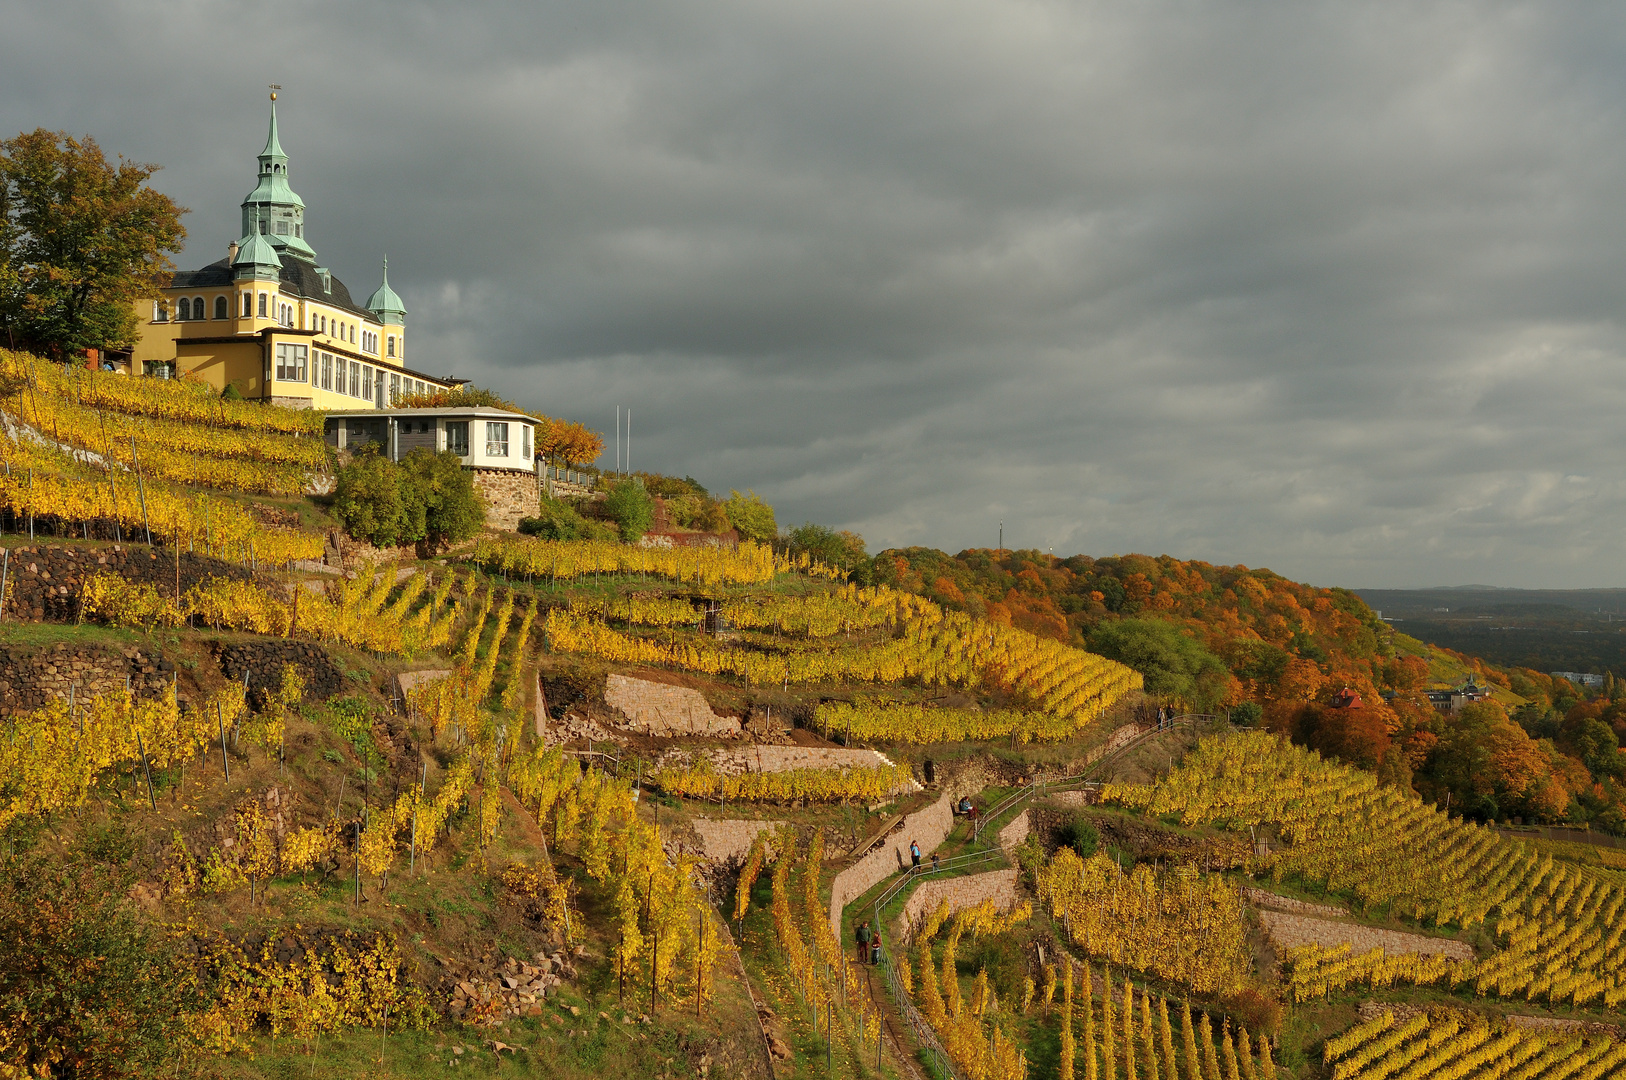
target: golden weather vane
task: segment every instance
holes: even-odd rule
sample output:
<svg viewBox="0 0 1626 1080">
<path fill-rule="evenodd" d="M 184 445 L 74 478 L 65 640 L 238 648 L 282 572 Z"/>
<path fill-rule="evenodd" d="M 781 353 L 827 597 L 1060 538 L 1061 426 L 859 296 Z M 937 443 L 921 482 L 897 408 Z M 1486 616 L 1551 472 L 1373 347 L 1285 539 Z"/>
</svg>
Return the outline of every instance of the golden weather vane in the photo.
<svg viewBox="0 0 1626 1080">
<path fill-rule="evenodd" d="M 269 84 L 270 94 L 270 100 L 274 102 L 277 100 L 277 92 L 283 88 L 278 84 Z"/>
</svg>

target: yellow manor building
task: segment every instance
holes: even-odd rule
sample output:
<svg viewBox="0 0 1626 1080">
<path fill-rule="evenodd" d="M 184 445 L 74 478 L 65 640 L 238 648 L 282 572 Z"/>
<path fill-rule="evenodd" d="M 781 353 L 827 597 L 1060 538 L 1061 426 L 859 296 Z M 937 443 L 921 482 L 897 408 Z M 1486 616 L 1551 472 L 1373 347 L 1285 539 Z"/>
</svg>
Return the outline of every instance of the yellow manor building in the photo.
<svg viewBox="0 0 1626 1080">
<path fill-rule="evenodd" d="M 175 273 L 162 301 L 140 304 L 141 334 L 130 359 L 133 372 L 164 378 L 191 372 L 222 392 L 232 383 L 243 396 L 286 406 L 348 411 L 389 408 L 401 394 L 450 387 L 462 381 L 433 376 L 408 368 L 404 304 L 388 284 L 386 259 L 381 284 L 364 306 L 358 306 L 343 283 L 320 264 L 305 235 L 305 204 L 289 185 L 287 156 L 280 147 L 274 93 L 268 141 L 259 158 L 257 185 L 242 203 L 242 237 L 228 245 L 228 257 L 199 270 Z"/>
</svg>

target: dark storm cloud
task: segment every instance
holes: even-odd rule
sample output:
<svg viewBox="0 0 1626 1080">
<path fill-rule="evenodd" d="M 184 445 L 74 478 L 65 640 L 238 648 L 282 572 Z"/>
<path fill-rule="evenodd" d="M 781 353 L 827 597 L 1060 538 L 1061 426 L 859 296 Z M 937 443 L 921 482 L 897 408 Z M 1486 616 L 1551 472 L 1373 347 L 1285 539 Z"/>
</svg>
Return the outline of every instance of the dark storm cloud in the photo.
<svg viewBox="0 0 1626 1080">
<path fill-rule="evenodd" d="M 789 519 L 853 526 L 880 545 L 989 546 L 1002 519 L 1008 544 L 1105 554 L 1133 550 L 1260 565 L 1328 584 L 1619 584 L 1626 515 L 1622 307 L 1626 16 L 1600 5 L 1065 4 L 1061 3 L 283 4 L 271 9 L 201 2 L 0 4 L 0 131 L 45 126 L 95 134 L 108 149 L 166 165 L 158 184 L 193 209 L 187 266 L 223 253 L 264 132 L 262 83 L 283 83 L 283 140 L 321 257 L 364 296 L 385 253 L 409 309 L 414 364 L 473 377 L 539 406 L 610 429 L 617 403 L 634 408 L 634 464 L 761 492 Z"/>
</svg>

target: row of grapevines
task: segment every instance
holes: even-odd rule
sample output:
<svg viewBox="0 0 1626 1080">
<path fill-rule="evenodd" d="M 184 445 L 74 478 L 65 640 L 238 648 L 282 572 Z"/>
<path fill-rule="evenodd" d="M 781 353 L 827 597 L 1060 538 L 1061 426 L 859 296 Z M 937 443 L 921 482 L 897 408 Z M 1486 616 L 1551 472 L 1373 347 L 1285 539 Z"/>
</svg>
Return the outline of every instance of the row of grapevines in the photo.
<svg viewBox="0 0 1626 1080">
<path fill-rule="evenodd" d="M 1325 1054 L 1333 1080 L 1414 1080 L 1526 1080 L 1551 1075 L 1587 1080 L 1618 1076 L 1626 1057 L 1626 1045 L 1605 1036 L 1560 1035 L 1486 1022 L 1486 1018 L 1443 1009 L 1431 1009 L 1397 1025 L 1389 1012 L 1326 1043 Z"/>
<path fill-rule="evenodd" d="M 1224 994 L 1239 989 L 1250 965 L 1242 900 L 1236 885 L 1216 875 L 1202 875 L 1188 865 L 1158 874 L 1142 862 L 1127 875 L 1101 852 L 1082 860 L 1069 848 L 1062 848 L 1036 874 L 1036 890 L 1055 918 L 1063 924 L 1070 939 L 1088 954 L 1188 986 L 1200 994 Z"/>
<path fill-rule="evenodd" d="M 591 574 L 636 574 L 697 586 L 763 584 L 781 573 L 799 572 L 816 576 L 831 576 L 822 565 L 810 562 L 806 556 L 777 555 L 768 546 L 742 541 L 736 550 L 724 547 L 641 547 L 602 541 L 559 541 L 525 537 L 487 536 L 477 542 L 468 558 L 492 573 L 570 581 Z"/>
<path fill-rule="evenodd" d="M 982 710 L 903 703 L 883 704 L 861 701 L 855 703 L 829 702 L 816 707 L 816 723 L 829 731 L 838 731 L 859 740 L 916 744 L 1003 739 L 1014 736 L 1021 742 L 1064 740 L 1078 731 L 1074 722 L 1045 714 L 1015 710 Z"/>
<path fill-rule="evenodd" d="M 243 687 L 232 684 L 182 713 L 174 692 L 143 700 L 127 690 L 80 698 L 71 702 L 59 698 L 13 719 L 0 742 L 0 828 L 20 815 L 51 813 L 83 806 L 99 778 L 109 770 L 146 760 L 149 767 L 162 768 L 191 759 L 217 742 L 221 725 L 232 725 L 245 711 Z"/>
<path fill-rule="evenodd" d="M 679 797 L 707 799 L 720 797 L 727 801 L 760 802 L 764 801 L 787 802 L 800 799 L 817 802 L 876 802 L 892 798 L 915 787 L 907 765 L 882 765 L 872 768 L 851 767 L 790 769 L 776 772 L 751 772 L 733 775 L 719 774 L 706 757 L 685 768 L 666 766 L 654 773 L 653 782 L 669 794 Z"/>
<path fill-rule="evenodd" d="M 97 476 L 62 453 L 30 443 L 0 440 L 0 504 L 19 516 L 56 516 L 71 522 L 118 521 L 128 538 L 145 538 L 148 529 L 155 540 L 207 550 L 231 561 L 284 565 L 297 559 L 319 559 L 325 547 L 322 535 L 267 526 L 247 510 L 231 502 L 153 480 L 140 485 L 133 476 Z"/>
<path fill-rule="evenodd" d="M 320 411 L 291 409 L 253 402 L 224 400 L 204 382 L 134 378 L 115 373 L 87 371 L 78 367 L 60 365 L 25 354 L 0 350 L 0 384 L 22 381 L 28 391 L 70 397 L 81 406 L 140 416 L 161 418 L 216 427 L 320 437 L 324 426 L 324 414 Z"/>
<path fill-rule="evenodd" d="M 1275 824 L 1290 845 L 1253 860 L 1253 869 L 1268 869 L 1277 878 L 1294 873 L 1409 918 L 1468 927 L 1492 919 L 1503 948 L 1480 961 L 1460 963 L 1431 958 L 1327 956 L 1308 950 L 1296 961 L 1294 994 L 1314 998 L 1344 986 L 1439 982 L 1470 987 L 1478 994 L 1614 1009 L 1626 1001 L 1626 887 L 1579 867 L 1562 865 L 1486 828 L 1450 818 L 1407 793 L 1377 783 L 1373 777 L 1263 733 L 1206 737 L 1183 764 L 1155 786 L 1107 786 L 1103 798 L 1195 824 L 1224 820 L 1252 826 Z"/>
<path fill-rule="evenodd" d="M 1140 674 L 1121 664 L 1010 628 L 976 621 L 957 613 L 932 612 L 904 623 L 901 634 L 874 646 L 775 653 L 731 647 L 708 639 L 660 640 L 622 633 L 584 617 L 557 608 L 549 614 L 545 628 L 551 649 L 562 652 L 582 652 L 619 662 L 663 664 L 714 675 L 732 674 L 762 685 L 784 682 L 859 681 L 894 683 L 914 678 L 925 684 L 972 686 L 986 684 L 1019 694 L 1044 712 L 1068 719 L 1077 729 L 1089 724 L 1129 692 L 1141 686 Z"/>
</svg>

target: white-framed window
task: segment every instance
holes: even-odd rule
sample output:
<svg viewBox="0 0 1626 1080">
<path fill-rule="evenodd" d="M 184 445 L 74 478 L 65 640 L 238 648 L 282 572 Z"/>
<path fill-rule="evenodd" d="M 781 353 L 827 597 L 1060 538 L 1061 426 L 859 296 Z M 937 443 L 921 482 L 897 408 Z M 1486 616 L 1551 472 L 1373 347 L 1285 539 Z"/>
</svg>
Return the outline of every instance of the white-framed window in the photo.
<svg viewBox="0 0 1626 1080">
<path fill-rule="evenodd" d="M 215 298 L 214 311 L 214 318 L 217 320 L 226 320 L 229 316 L 229 303 L 228 298 L 224 295 L 220 295 Z"/>
<path fill-rule="evenodd" d="M 521 457 L 529 462 L 533 458 L 532 441 L 532 428 L 528 425 L 521 425 L 521 429 L 522 441 L 521 439 L 522 450 Z"/>
<path fill-rule="evenodd" d="M 240 306 L 241 312 L 241 317 L 246 318 L 250 317 L 252 313 L 252 293 L 244 291 L 241 295 L 241 302 Z"/>
<path fill-rule="evenodd" d="M 307 378 L 307 346 L 280 342 L 276 347 L 276 379 L 286 381 L 306 382 Z"/>
<path fill-rule="evenodd" d="M 486 445 L 485 452 L 487 457 L 509 457 L 508 429 L 509 425 L 505 422 L 486 422 Z"/>
<path fill-rule="evenodd" d="M 168 310 L 166 302 L 162 300 L 154 301 L 153 314 L 153 322 L 168 322 Z"/>
<path fill-rule="evenodd" d="M 318 331 L 325 334 L 327 330 L 327 317 L 324 315 L 318 315 Z"/>
<path fill-rule="evenodd" d="M 201 296 L 197 296 L 193 298 L 193 319 L 201 321 L 206 319 L 205 299 Z"/>
<path fill-rule="evenodd" d="M 364 399 L 371 399 L 374 393 L 373 382 L 374 370 L 370 367 L 362 364 L 361 369 L 361 392 L 360 396 Z"/>
<path fill-rule="evenodd" d="M 360 365 L 353 361 L 348 362 L 349 375 L 348 384 L 349 382 L 348 395 L 354 397 L 361 397 L 360 382 Z"/>
<path fill-rule="evenodd" d="M 262 292 L 258 294 L 258 302 L 257 317 L 262 318 L 268 317 L 268 309 L 269 301 L 268 294 Z"/>
<path fill-rule="evenodd" d="M 447 450 L 460 457 L 468 457 L 469 449 L 469 421 L 450 421 L 446 423 Z"/>
<path fill-rule="evenodd" d="M 287 235 L 289 232 L 289 224 L 286 220 L 278 219 L 275 224 L 275 233 L 278 235 Z"/>
<path fill-rule="evenodd" d="M 387 356 L 392 357 L 396 357 L 396 339 L 394 335 L 387 336 Z"/>
<path fill-rule="evenodd" d="M 177 321 L 188 321 L 191 317 L 191 302 L 187 297 L 183 297 L 178 301 L 177 308 Z"/>
</svg>

